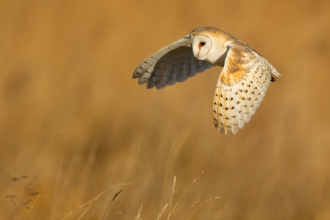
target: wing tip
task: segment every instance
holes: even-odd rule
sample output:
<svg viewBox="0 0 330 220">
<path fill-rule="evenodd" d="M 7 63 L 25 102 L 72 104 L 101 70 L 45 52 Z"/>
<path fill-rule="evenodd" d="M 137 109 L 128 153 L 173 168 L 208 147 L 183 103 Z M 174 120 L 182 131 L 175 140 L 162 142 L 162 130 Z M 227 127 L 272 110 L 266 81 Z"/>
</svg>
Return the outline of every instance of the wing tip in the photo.
<svg viewBox="0 0 330 220">
<path fill-rule="evenodd" d="M 230 127 L 229 125 L 226 129 L 225 127 L 221 125 L 220 127 L 219 124 L 214 123 L 216 129 L 219 130 L 220 134 L 224 134 L 228 137 L 234 135 L 236 135 L 240 129 L 238 127 L 232 126 Z"/>
<path fill-rule="evenodd" d="M 136 72 L 134 72 L 132 76 L 132 79 L 135 79 L 139 77 L 138 73 Z"/>
</svg>

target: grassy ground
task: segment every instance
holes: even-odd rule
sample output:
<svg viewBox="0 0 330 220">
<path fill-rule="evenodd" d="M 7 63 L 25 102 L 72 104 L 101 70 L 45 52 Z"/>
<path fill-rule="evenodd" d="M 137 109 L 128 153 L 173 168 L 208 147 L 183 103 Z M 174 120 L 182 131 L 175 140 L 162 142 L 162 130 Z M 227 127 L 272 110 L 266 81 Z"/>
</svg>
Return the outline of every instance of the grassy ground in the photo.
<svg viewBox="0 0 330 220">
<path fill-rule="evenodd" d="M 330 219 L 330 91 L 329 87 L 330 27 L 330 1 L 269 1 L 257 0 L 241 2 L 233 1 L 115 1 L 89 1 L 1 0 L 0 8 L 0 219 L 140 219 L 229 219 Z M 249 44 L 270 61 L 283 76 L 271 85 L 263 102 L 249 123 L 236 136 L 226 137 L 214 129 L 211 116 L 213 92 L 221 68 L 215 68 L 177 85 L 160 90 L 148 90 L 130 78 L 135 68 L 145 57 L 162 47 L 201 26 L 215 26 L 228 32 Z"/>
</svg>

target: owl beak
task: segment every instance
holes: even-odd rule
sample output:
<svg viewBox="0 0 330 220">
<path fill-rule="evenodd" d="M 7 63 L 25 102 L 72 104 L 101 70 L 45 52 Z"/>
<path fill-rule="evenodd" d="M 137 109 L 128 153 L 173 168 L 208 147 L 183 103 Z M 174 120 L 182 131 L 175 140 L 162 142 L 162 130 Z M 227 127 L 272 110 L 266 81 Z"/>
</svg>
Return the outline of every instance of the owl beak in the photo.
<svg viewBox="0 0 330 220">
<path fill-rule="evenodd" d="M 198 44 L 198 50 L 196 54 L 196 58 L 199 59 L 200 47 Z"/>
</svg>

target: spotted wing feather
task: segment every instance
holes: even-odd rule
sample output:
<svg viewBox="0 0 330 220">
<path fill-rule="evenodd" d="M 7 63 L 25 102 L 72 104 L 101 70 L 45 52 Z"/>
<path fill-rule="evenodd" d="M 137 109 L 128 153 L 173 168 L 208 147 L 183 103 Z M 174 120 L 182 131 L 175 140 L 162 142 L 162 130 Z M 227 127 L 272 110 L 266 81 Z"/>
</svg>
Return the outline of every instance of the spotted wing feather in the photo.
<svg viewBox="0 0 330 220">
<path fill-rule="evenodd" d="M 212 66 L 211 64 L 205 61 L 201 61 L 195 58 L 192 51 L 191 44 L 191 40 L 189 35 L 184 37 L 161 49 L 143 61 L 136 69 L 133 74 L 133 79 L 138 77 L 138 83 L 141 84 L 147 83 L 147 89 L 155 87 L 158 89 L 164 88 L 167 85 L 172 85 L 178 82 L 182 82 L 195 75 L 204 71 Z"/>
<path fill-rule="evenodd" d="M 213 107 L 213 119 L 215 127 L 219 129 L 221 133 L 230 134 L 236 134 L 249 120 L 259 106 L 264 97 L 268 87 L 272 79 L 280 75 L 272 65 L 265 59 L 246 45 L 247 46 L 235 45 L 231 45 L 226 58 L 224 67 L 220 75 L 215 91 Z"/>
</svg>

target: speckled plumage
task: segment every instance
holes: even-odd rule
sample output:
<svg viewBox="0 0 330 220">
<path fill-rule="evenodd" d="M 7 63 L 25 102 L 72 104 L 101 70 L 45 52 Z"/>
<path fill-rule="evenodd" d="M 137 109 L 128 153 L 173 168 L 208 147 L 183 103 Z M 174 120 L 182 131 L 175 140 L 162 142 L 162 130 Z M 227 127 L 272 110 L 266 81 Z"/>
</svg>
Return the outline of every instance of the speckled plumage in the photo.
<svg viewBox="0 0 330 220">
<path fill-rule="evenodd" d="M 203 27 L 195 29 L 189 34 L 163 48 L 152 55 L 142 62 L 136 69 L 133 74 L 133 78 L 138 78 L 139 84 L 147 83 L 147 88 L 155 87 L 159 89 L 163 88 L 167 85 L 172 85 L 177 82 L 182 82 L 195 75 L 204 71 L 212 66 L 218 65 L 223 67 L 219 77 L 214 96 L 213 107 L 213 120 L 215 127 L 219 129 L 221 133 L 230 134 L 236 134 L 249 120 L 259 106 L 271 81 L 275 81 L 275 77 L 281 76 L 270 63 L 248 45 L 238 40 L 229 34 L 216 28 L 210 27 Z"/>
</svg>

